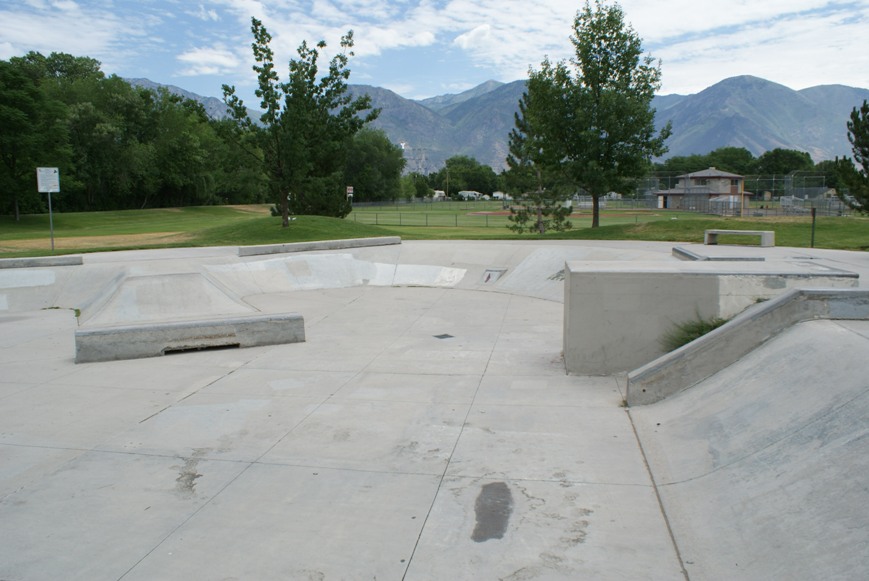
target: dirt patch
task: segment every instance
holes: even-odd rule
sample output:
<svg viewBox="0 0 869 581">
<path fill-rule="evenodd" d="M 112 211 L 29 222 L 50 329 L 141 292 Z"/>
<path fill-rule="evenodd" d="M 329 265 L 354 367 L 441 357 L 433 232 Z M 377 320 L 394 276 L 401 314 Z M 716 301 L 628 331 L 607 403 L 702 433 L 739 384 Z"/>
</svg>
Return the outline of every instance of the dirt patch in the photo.
<svg viewBox="0 0 869 581">
<path fill-rule="evenodd" d="M 128 235 L 98 236 L 64 237 L 55 238 L 55 249 L 62 250 L 67 250 L 101 248 L 116 248 L 143 245 L 155 245 L 183 243 L 192 239 L 191 235 L 184 233 L 164 232 L 162 233 L 148 233 Z M 51 249 L 51 243 L 49 237 L 34 239 L 0 241 L 0 252 L 8 252 L 26 250 Z"/>
<path fill-rule="evenodd" d="M 272 205 L 266 204 L 258 204 L 256 205 L 230 205 L 226 206 L 239 211 L 244 212 L 260 215 L 271 215 L 271 209 Z"/>
</svg>

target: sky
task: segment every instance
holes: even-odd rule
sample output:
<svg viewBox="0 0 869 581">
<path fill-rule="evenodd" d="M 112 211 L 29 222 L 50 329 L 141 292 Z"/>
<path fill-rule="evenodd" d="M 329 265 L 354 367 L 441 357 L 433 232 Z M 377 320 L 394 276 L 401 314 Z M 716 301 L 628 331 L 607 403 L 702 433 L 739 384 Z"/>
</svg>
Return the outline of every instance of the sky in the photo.
<svg viewBox="0 0 869 581">
<path fill-rule="evenodd" d="M 356 46 L 349 63 L 350 83 L 380 86 L 412 99 L 459 93 L 489 80 L 507 82 L 527 78 L 529 67 L 537 68 L 546 56 L 554 62 L 572 57 L 573 18 L 585 0 L 6 0 L 0 0 L 0 60 L 32 52 L 65 52 L 100 60 L 103 72 L 127 78 L 143 78 L 180 87 L 205 96 L 222 97 L 221 84 L 234 85 L 248 106 L 256 106 L 250 17 L 259 18 L 271 34 L 278 73 L 284 75 L 302 40 L 312 45 L 323 39 L 327 43 L 319 62 L 324 70 L 343 34 L 352 29 Z M 662 63 L 662 94 L 693 94 L 732 76 L 753 75 L 796 89 L 833 83 L 869 89 L 869 0 L 621 0 L 626 20 L 643 41 L 643 50 Z"/>
</svg>

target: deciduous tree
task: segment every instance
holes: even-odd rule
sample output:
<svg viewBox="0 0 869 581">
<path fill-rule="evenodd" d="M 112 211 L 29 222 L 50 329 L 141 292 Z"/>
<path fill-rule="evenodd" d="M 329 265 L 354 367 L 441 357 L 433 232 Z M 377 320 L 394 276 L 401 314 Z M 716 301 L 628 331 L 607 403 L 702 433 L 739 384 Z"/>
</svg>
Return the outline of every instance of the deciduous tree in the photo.
<svg viewBox="0 0 869 581">
<path fill-rule="evenodd" d="M 371 109 L 370 98 L 365 96 L 354 99 L 347 92 L 348 64 L 353 44 L 352 30 L 341 39 L 341 51 L 330 61 L 327 74 L 320 79 L 318 65 L 319 51 L 327 46 L 322 40 L 313 48 L 302 42 L 298 49 L 298 58 L 290 60 L 288 79 L 282 83 L 275 69 L 274 54 L 270 46 L 271 36 L 261 21 L 251 18 L 251 29 L 254 39 L 252 46 L 258 82 L 256 94 L 261 100 L 261 125 L 252 124 L 243 102 L 235 93 L 235 87 L 223 85 L 224 100 L 230 108 L 241 132 L 254 133 L 271 192 L 279 207 L 284 228 L 289 226 L 289 212 L 344 217 L 350 212 L 350 206 L 345 195 L 343 176 L 346 152 L 351 138 L 368 122 L 376 118 L 378 111 Z"/>
<path fill-rule="evenodd" d="M 554 165 L 551 170 L 559 173 L 577 190 L 581 188 L 593 198 L 593 227 L 599 226 L 599 199 L 608 192 L 631 189 L 633 182 L 648 172 L 651 158 L 665 154 L 664 142 L 671 132 L 669 124 L 656 135 L 651 102 L 661 83 L 661 68 L 650 56 L 643 56 L 641 39 L 625 21 L 623 11 L 618 4 L 608 5 L 596 0 L 593 5 L 587 1 L 574 18 L 572 41 L 576 56 L 570 60 L 551 64 L 545 61 L 540 71 L 531 71 L 537 82 L 529 84 L 529 103 L 538 99 L 537 88 L 545 93 L 554 93 L 558 98 L 542 97 L 553 108 L 546 116 L 528 118 L 530 126 L 517 125 L 517 130 L 526 138 L 530 136 L 547 152 L 538 157 Z"/>
<path fill-rule="evenodd" d="M 354 188 L 354 201 L 393 201 L 401 196 L 401 173 L 406 163 L 401 147 L 392 143 L 383 130 L 363 129 L 356 134 L 350 145 L 346 163 L 345 176 L 346 183 Z"/>
</svg>

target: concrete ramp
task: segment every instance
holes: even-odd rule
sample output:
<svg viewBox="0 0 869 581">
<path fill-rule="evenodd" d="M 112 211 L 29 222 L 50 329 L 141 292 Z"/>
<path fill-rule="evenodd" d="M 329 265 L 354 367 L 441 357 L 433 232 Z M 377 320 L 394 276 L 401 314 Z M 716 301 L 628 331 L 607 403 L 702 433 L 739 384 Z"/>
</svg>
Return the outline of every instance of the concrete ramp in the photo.
<svg viewBox="0 0 869 581">
<path fill-rule="evenodd" d="M 218 283 L 198 273 L 179 273 L 144 276 L 131 276 L 123 279 L 114 293 L 92 318 L 86 320 L 89 325 L 110 325 L 145 322 L 192 319 L 219 316 L 249 314 L 256 310 L 234 297 L 232 292 Z"/>
<path fill-rule="evenodd" d="M 694 579 L 864 579 L 869 567 L 869 379 L 865 372 L 869 351 L 869 321 L 823 321 L 797 324 L 736 363 L 688 390 L 656 404 L 629 409 L 688 575 Z"/>
</svg>

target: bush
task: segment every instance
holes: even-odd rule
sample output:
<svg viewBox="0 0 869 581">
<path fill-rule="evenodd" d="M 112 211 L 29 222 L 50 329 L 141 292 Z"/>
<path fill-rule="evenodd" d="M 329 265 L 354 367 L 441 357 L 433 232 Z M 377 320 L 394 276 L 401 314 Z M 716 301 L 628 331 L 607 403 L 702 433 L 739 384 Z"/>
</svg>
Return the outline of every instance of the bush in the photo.
<svg viewBox="0 0 869 581">
<path fill-rule="evenodd" d="M 663 337 L 661 341 L 662 346 L 669 352 L 689 343 L 726 323 L 728 319 L 714 318 L 704 320 L 699 318 L 677 324 L 674 328 Z"/>
</svg>

